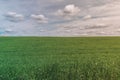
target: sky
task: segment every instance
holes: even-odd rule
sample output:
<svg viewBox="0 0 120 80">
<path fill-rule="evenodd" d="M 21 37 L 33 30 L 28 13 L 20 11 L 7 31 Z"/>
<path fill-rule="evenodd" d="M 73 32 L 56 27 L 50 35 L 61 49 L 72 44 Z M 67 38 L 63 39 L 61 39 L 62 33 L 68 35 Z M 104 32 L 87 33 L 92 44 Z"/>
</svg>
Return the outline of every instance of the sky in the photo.
<svg viewBox="0 0 120 80">
<path fill-rule="evenodd" d="M 0 0 L 0 36 L 119 36 L 120 34 L 120 0 Z"/>
</svg>

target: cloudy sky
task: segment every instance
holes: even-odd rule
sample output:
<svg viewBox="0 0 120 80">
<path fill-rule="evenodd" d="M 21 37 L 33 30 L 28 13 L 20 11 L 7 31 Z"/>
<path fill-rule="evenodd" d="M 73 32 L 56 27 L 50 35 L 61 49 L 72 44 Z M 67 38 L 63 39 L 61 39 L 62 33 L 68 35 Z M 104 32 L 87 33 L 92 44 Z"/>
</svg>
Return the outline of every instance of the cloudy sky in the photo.
<svg viewBox="0 0 120 80">
<path fill-rule="evenodd" d="M 120 0 L 0 0 L 0 35 L 3 36 L 97 36 L 112 35 L 120 35 Z"/>
</svg>

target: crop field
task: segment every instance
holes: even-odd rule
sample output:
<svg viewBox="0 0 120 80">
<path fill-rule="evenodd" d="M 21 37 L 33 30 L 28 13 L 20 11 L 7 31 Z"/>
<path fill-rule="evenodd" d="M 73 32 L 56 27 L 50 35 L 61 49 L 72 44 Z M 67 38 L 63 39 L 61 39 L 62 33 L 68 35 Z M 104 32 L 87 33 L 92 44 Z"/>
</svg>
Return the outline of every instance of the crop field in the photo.
<svg viewBox="0 0 120 80">
<path fill-rule="evenodd" d="M 120 37 L 0 37 L 0 80 L 120 80 Z"/>
</svg>

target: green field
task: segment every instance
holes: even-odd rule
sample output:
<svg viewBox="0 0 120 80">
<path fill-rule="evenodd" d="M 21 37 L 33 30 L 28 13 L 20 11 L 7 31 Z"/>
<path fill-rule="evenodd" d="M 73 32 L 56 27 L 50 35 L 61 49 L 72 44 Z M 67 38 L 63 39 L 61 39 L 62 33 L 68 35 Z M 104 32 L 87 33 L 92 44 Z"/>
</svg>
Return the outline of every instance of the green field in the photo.
<svg viewBox="0 0 120 80">
<path fill-rule="evenodd" d="M 78 37 L 80 38 L 74 37 L 24 37 L 0 37 L 0 80 L 120 80 L 120 37 Z"/>
</svg>

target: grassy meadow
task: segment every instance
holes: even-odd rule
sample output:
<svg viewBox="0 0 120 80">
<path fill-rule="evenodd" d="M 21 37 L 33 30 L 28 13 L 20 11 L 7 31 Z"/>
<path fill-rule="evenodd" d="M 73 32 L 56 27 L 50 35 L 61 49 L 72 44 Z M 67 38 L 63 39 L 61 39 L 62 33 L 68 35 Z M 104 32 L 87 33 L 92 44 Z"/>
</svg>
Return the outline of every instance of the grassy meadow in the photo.
<svg viewBox="0 0 120 80">
<path fill-rule="evenodd" d="M 120 37 L 0 37 L 0 80 L 120 80 Z"/>
</svg>

